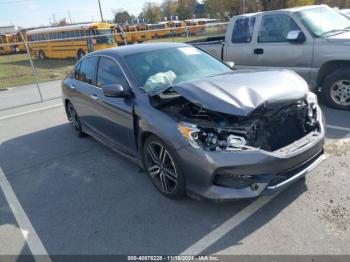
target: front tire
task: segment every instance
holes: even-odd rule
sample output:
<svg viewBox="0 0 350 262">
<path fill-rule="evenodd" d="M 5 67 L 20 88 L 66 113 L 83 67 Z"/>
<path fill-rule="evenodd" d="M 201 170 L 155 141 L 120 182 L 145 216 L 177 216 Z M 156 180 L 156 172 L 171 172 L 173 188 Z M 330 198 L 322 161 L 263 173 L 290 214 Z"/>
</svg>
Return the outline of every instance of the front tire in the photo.
<svg viewBox="0 0 350 262">
<path fill-rule="evenodd" d="M 66 108 L 67 115 L 70 125 L 71 126 L 74 133 L 77 137 L 81 137 L 85 136 L 85 134 L 82 130 L 82 126 L 78 115 L 72 103 L 68 102 Z"/>
<path fill-rule="evenodd" d="M 327 105 L 333 108 L 341 109 L 346 110 L 350 110 L 350 68 L 345 68 L 343 69 L 338 69 L 329 74 L 325 79 L 322 86 L 322 93 L 324 98 Z"/>
<path fill-rule="evenodd" d="M 172 149 L 163 142 L 158 138 L 152 135 L 146 141 L 144 147 L 143 156 L 143 160 L 144 166 L 152 181 L 152 182 L 159 192 L 168 198 L 174 199 L 183 197 L 185 195 L 186 191 L 185 179 L 179 167 L 177 158 Z"/>
</svg>

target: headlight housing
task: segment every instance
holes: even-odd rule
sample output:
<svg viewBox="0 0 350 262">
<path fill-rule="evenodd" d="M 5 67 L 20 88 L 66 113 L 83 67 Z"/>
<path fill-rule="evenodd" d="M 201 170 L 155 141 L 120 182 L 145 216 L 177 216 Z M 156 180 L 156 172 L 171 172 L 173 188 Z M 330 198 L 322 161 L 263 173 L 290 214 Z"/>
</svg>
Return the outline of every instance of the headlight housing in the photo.
<svg viewBox="0 0 350 262">
<path fill-rule="evenodd" d="M 211 127 L 201 127 L 197 125 L 189 123 L 183 122 L 179 122 L 178 129 L 184 138 L 188 141 L 190 145 L 196 148 L 200 148 L 209 151 L 239 150 L 245 148 L 246 144 L 246 140 L 244 137 L 236 135 L 231 131 L 226 129 L 222 129 Z"/>
<path fill-rule="evenodd" d="M 309 92 L 307 97 L 308 109 L 308 117 L 311 119 L 317 119 L 317 110 L 318 102 L 317 95 L 311 92 Z"/>
<path fill-rule="evenodd" d="M 318 105 L 318 100 L 317 95 L 312 92 L 309 92 L 307 96 L 307 100 L 308 104 L 311 104 Z"/>
</svg>

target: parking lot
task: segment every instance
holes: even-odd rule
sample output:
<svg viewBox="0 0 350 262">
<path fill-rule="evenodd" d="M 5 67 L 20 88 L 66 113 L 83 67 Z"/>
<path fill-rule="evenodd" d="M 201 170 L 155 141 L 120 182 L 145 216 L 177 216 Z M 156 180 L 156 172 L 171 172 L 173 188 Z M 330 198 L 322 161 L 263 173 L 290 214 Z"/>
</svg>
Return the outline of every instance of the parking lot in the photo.
<svg viewBox="0 0 350 262">
<path fill-rule="evenodd" d="M 47 254 L 51 255 L 112 254 L 176 255 L 181 254 L 242 254 L 277 255 L 282 254 L 313 255 L 350 254 L 350 195 L 349 191 L 350 177 L 350 123 L 349 112 L 335 110 L 324 107 L 327 123 L 326 160 L 308 175 L 305 181 L 299 181 L 277 195 L 257 199 L 217 204 L 188 198 L 177 201 L 172 201 L 161 196 L 152 185 L 147 175 L 134 164 L 89 137 L 80 139 L 74 136 L 68 124 L 60 98 L 45 102 L 7 110 L 0 111 L 0 254 L 5 255 Z"/>
</svg>

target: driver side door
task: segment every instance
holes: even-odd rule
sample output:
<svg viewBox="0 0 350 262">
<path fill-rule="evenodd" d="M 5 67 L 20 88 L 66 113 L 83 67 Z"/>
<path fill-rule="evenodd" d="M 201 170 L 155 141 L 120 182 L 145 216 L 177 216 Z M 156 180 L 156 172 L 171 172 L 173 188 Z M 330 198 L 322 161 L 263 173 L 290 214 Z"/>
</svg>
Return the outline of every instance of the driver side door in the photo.
<svg viewBox="0 0 350 262">
<path fill-rule="evenodd" d="M 295 21 L 294 18 L 287 14 L 282 14 L 269 14 L 263 15 L 260 19 L 260 24 L 258 34 L 254 48 L 252 51 L 252 55 L 256 57 L 256 66 L 265 68 L 280 69 L 285 68 L 290 69 L 296 72 L 308 81 L 310 78 L 313 55 L 313 39 L 304 28 Z M 287 38 L 288 33 L 294 30 L 302 30 L 306 37 L 306 41 L 301 43 L 293 43 L 288 41 Z"/>
<path fill-rule="evenodd" d="M 132 97 L 109 97 L 105 96 L 103 91 L 104 87 L 118 84 L 123 86 L 124 90 L 130 93 L 131 88 L 118 62 L 112 58 L 105 56 L 101 56 L 98 63 L 96 78 L 96 82 L 94 110 L 94 120 L 93 127 L 97 133 L 103 137 L 103 139 L 124 153 L 134 157 L 136 156 L 136 143 L 134 134 L 133 103 L 134 102 Z"/>
</svg>

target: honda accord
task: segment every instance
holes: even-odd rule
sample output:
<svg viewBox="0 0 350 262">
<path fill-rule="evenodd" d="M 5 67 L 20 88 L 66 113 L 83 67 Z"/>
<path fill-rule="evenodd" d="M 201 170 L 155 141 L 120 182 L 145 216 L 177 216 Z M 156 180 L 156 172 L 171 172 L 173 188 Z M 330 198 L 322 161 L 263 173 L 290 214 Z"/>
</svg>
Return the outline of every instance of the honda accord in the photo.
<svg viewBox="0 0 350 262">
<path fill-rule="evenodd" d="M 219 201 L 256 197 L 263 194 L 271 194 L 289 185 L 304 176 L 323 160 L 324 131 L 324 119 L 315 95 L 310 92 L 305 81 L 294 72 L 286 70 L 265 71 L 233 70 L 232 63 L 224 63 L 206 53 L 187 44 L 163 43 L 159 44 L 141 44 L 115 48 L 90 53 L 82 58 L 62 83 L 64 103 L 68 119 L 76 135 L 81 136 L 87 134 L 91 136 L 140 165 L 148 174 L 156 188 L 166 197 L 177 198 L 185 195 Z"/>
</svg>

